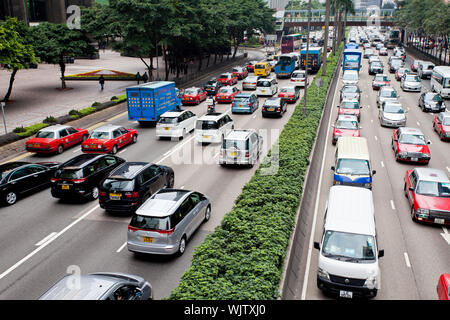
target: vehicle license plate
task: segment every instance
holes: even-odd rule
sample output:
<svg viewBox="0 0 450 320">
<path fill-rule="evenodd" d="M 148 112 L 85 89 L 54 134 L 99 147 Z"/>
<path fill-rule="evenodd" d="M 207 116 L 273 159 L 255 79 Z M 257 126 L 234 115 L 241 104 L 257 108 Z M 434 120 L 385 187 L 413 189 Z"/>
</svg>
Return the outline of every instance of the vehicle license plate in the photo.
<svg viewBox="0 0 450 320">
<path fill-rule="evenodd" d="M 346 298 L 350 298 L 350 300 L 353 296 L 353 293 L 350 291 L 346 291 L 340 290 L 340 297 Z"/>
<path fill-rule="evenodd" d="M 62 185 L 61 188 L 62 186 L 62 190 L 69 190 L 70 188 L 70 186 L 68 185 Z"/>
<path fill-rule="evenodd" d="M 411 158 L 411 161 L 417 162 L 418 160 L 418 158 Z"/>
<path fill-rule="evenodd" d="M 210 136 L 207 136 L 203 135 L 202 138 L 205 139 L 210 139 Z"/>
<path fill-rule="evenodd" d="M 243 107 L 243 105 L 238 105 L 239 108 Z"/>
<path fill-rule="evenodd" d="M 97 147 L 96 146 L 95 144 L 91 144 L 90 143 L 89 148 L 93 149 Z"/>
<path fill-rule="evenodd" d="M 40 146 L 40 144 L 34 144 L 34 148 L 35 147 L 39 148 Z"/>
<path fill-rule="evenodd" d="M 439 224 L 444 224 L 445 223 L 445 219 L 441 219 L 435 218 L 434 221 L 434 223 Z"/>
<path fill-rule="evenodd" d="M 153 238 L 151 237 L 143 237 L 143 242 L 152 243 L 153 243 Z"/>
<path fill-rule="evenodd" d="M 113 200 L 120 200 L 121 198 L 121 194 L 111 193 L 110 194 L 110 199 Z"/>
<path fill-rule="evenodd" d="M 168 127 L 164 127 L 164 130 L 169 130 L 171 128 Z"/>
<path fill-rule="evenodd" d="M 269 108 L 266 110 L 270 111 L 274 111 L 274 108 Z"/>
<path fill-rule="evenodd" d="M 231 157 L 235 157 L 236 156 L 236 152 L 229 152 L 229 156 Z"/>
</svg>

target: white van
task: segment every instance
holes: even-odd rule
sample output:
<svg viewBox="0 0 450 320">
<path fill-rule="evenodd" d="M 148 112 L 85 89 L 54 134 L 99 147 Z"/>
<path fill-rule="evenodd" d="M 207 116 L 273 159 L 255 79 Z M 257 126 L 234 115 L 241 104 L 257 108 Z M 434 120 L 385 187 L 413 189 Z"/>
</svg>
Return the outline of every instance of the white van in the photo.
<svg viewBox="0 0 450 320">
<path fill-rule="evenodd" d="M 256 90 L 257 97 L 258 96 L 272 96 L 276 93 L 278 92 L 278 83 L 276 79 L 272 78 L 262 78 L 257 81 Z"/>
<path fill-rule="evenodd" d="M 221 143 L 223 139 L 234 127 L 234 122 L 228 114 L 224 113 L 211 113 L 201 116 L 196 122 L 194 135 L 195 139 L 198 143 Z"/>
<path fill-rule="evenodd" d="M 430 83 L 432 92 L 433 91 L 439 93 L 442 97 L 443 98 L 450 98 L 450 66 L 436 66 L 433 70 L 431 77 L 431 81 Z"/>
<path fill-rule="evenodd" d="M 194 113 L 189 110 L 185 110 L 181 111 L 172 111 L 166 112 L 160 116 L 156 126 L 156 135 L 158 138 L 165 137 L 184 138 L 187 134 L 194 130 L 197 117 Z"/>
<path fill-rule="evenodd" d="M 314 247 L 320 251 L 318 260 L 317 285 L 320 290 L 345 298 L 364 297 L 375 297 L 380 287 L 381 282 L 380 269 L 378 263 L 378 259 L 384 256 L 384 250 L 378 250 L 375 223 L 374 209 L 372 191 L 364 188 L 358 188 L 347 186 L 332 186 L 330 190 L 324 221 L 323 232 L 321 242 L 314 242 Z"/>
</svg>

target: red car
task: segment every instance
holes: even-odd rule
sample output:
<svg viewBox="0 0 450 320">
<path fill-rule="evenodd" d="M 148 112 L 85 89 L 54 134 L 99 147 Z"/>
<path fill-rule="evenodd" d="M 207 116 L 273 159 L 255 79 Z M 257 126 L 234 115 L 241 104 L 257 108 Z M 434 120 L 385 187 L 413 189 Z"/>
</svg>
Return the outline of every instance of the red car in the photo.
<svg viewBox="0 0 450 320">
<path fill-rule="evenodd" d="M 393 148 L 396 161 L 400 161 L 415 162 L 419 163 L 428 164 L 431 158 L 430 151 L 428 145 L 430 141 L 427 142 L 424 135 L 420 130 L 416 128 L 405 127 L 401 127 L 393 131 L 392 140 L 392 148 Z"/>
<path fill-rule="evenodd" d="M 257 62 L 258 64 L 258 61 L 250 61 L 247 65 L 247 71 L 250 72 L 254 72 L 254 66 Z"/>
<path fill-rule="evenodd" d="M 300 88 L 298 87 L 292 86 L 290 87 L 285 87 L 281 88 L 279 93 L 278 96 L 278 97 L 283 99 L 290 103 L 295 103 L 298 99 L 300 95 Z"/>
<path fill-rule="evenodd" d="M 100 127 L 96 129 L 90 134 L 89 138 L 82 143 L 82 151 L 86 153 L 109 153 L 113 154 L 117 153 L 118 149 L 127 145 L 131 143 L 136 143 L 138 135 L 136 129 L 127 129 L 123 127 L 114 125 L 106 125 Z"/>
<path fill-rule="evenodd" d="M 247 68 L 243 67 L 234 67 L 231 73 L 239 79 L 237 80 L 242 80 L 248 76 L 248 72 Z"/>
<path fill-rule="evenodd" d="M 241 91 L 235 87 L 227 86 L 220 88 L 217 94 L 216 95 L 216 101 L 219 103 L 231 103 L 233 100 L 236 94 L 240 93 Z"/>
<path fill-rule="evenodd" d="M 339 106 L 338 107 L 338 115 L 344 114 L 347 115 L 353 115 L 357 117 L 358 121 L 360 121 L 361 116 L 361 112 L 360 110 L 361 108 L 358 101 L 356 100 L 343 100 Z"/>
<path fill-rule="evenodd" d="M 408 199 L 411 209 L 410 213 L 413 221 L 419 221 L 443 225 L 450 225 L 450 180 L 442 170 L 426 168 L 417 168 L 406 171 L 404 189 L 405 194 Z"/>
<path fill-rule="evenodd" d="M 53 153 L 55 152 L 61 154 L 65 149 L 81 142 L 87 139 L 89 135 L 88 130 L 84 129 L 75 128 L 63 125 L 54 125 L 42 129 L 37 132 L 35 137 L 26 141 L 26 151 L 44 154 Z"/>
<path fill-rule="evenodd" d="M 434 131 L 436 131 L 442 141 L 443 140 L 450 141 L 450 113 L 449 111 L 445 111 L 438 114 L 434 115 L 433 122 L 433 127 Z"/>
<path fill-rule="evenodd" d="M 360 129 L 357 117 L 353 115 L 348 115 L 342 114 L 337 117 L 335 124 L 333 126 L 333 137 L 332 142 L 334 146 L 337 142 L 338 138 L 341 136 L 347 136 L 360 137 Z"/>
<path fill-rule="evenodd" d="M 224 84 L 229 86 L 238 83 L 238 78 L 234 75 L 231 73 L 223 73 L 225 74 L 221 74 L 217 80 L 218 81 Z"/>
<path fill-rule="evenodd" d="M 437 288 L 437 292 L 439 300 L 450 300 L 450 274 L 441 274 L 441 276 L 439 278 Z"/>
<path fill-rule="evenodd" d="M 416 72 L 417 72 L 419 67 L 419 63 L 423 61 L 419 60 L 414 60 L 412 64 L 411 65 L 411 71 Z"/>
<path fill-rule="evenodd" d="M 206 91 L 196 87 L 192 87 L 192 88 L 185 89 L 183 94 L 181 98 L 182 105 L 193 104 L 197 105 L 201 102 L 207 99 L 207 93 Z"/>
<path fill-rule="evenodd" d="M 401 79 L 405 73 L 410 73 L 410 70 L 408 68 L 400 67 L 400 69 L 399 67 L 395 73 L 395 78 L 397 81 L 401 81 Z"/>
<path fill-rule="evenodd" d="M 389 86 L 390 84 L 390 80 L 389 80 L 387 75 L 383 74 L 376 74 L 373 81 L 372 82 L 372 87 L 374 90 L 378 90 L 383 86 Z"/>
</svg>

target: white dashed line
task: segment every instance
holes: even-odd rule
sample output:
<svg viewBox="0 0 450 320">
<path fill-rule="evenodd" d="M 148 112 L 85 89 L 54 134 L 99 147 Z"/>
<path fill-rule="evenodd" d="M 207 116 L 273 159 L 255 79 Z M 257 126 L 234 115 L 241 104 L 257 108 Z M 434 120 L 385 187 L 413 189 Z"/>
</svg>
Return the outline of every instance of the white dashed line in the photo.
<svg viewBox="0 0 450 320">
<path fill-rule="evenodd" d="M 381 161 L 381 166 L 384 167 L 385 167 L 384 163 L 385 162 Z"/>
<path fill-rule="evenodd" d="M 377 136 L 374 136 L 375 140 L 378 140 Z"/>
<path fill-rule="evenodd" d="M 418 121 L 416 122 L 418 126 L 420 126 L 420 122 Z"/>
<path fill-rule="evenodd" d="M 411 268 L 411 266 L 408 254 L 406 253 L 408 252 L 404 252 L 404 254 L 405 262 L 408 268 Z"/>
<path fill-rule="evenodd" d="M 124 153 L 124 152 L 128 149 L 126 148 L 124 149 L 117 154 L 120 154 Z"/>
<path fill-rule="evenodd" d="M 53 232 L 46 237 L 34 245 L 36 246 L 40 246 L 42 245 L 54 237 L 57 233 L 58 232 Z"/>
<path fill-rule="evenodd" d="M 116 253 L 120 253 L 124 248 L 127 244 L 127 242 L 125 242 L 116 252 Z"/>
<path fill-rule="evenodd" d="M 391 199 L 390 202 L 392 210 L 396 210 L 394 203 L 393 199 L 392 201 Z"/>
</svg>

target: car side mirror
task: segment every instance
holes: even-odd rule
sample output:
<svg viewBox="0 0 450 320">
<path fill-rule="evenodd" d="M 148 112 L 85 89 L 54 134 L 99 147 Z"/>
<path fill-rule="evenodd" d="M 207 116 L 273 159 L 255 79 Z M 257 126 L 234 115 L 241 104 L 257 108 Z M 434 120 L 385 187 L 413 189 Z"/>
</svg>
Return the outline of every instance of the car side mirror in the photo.
<svg viewBox="0 0 450 320">
<path fill-rule="evenodd" d="M 414 191 L 414 188 L 412 187 L 407 188 L 410 190 L 408 191 Z"/>
<path fill-rule="evenodd" d="M 331 166 L 331 170 L 334 171 L 335 171 L 335 166 Z"/>
<path fill-rule="evenodd" d="M 320 250 L 320 246 L 319 242 L 314 242 L 314 248 L 318 250 Z"/>
<path fill-rule="evenodd" d="M 427 143 L 429 146 L 431 144 L 431 140 L 428 140 Z"/>
<path fill-rule="evenodd" d="M 373 170 L 372 173 L 372 175 L 375 175 L 376 174 L 376 170 Z"/>
<path fill-rule="evenodd" d="M 382 250 L 379 250 L 378 254 L 378 258 L 384 257 L 384 249 L 380 249 Z"/>
</svg>

